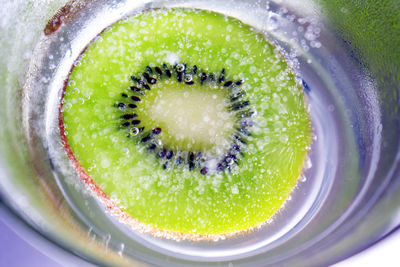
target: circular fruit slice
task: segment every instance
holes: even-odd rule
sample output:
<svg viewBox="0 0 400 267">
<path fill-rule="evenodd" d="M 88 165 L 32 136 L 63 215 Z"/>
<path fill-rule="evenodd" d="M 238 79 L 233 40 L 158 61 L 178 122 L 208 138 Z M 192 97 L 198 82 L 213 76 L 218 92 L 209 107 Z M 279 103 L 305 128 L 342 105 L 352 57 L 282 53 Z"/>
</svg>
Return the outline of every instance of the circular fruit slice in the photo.
<svg viewBox="0 0 400 267">
<path fill-rule="evenodd" d="M 66 140 L 66 147 L 74 153 L 72 157 L 100 188 L 137 222 L 169 236 L 180 235 L 203 237 L 225 235 L 248 230 L 263 223 L 277 212 L 292 191 L 301 172 L 311 138 L 310 118 L 305 106 L 303 92 L 283 58 L 265 38 L 240 21 L 212 12 L 184 9 L 151 11 L 127 18 L 111 26 L 92 42 L 79 59 L 70 76 L 62 103 L 61 134 Z"/>
</svg>

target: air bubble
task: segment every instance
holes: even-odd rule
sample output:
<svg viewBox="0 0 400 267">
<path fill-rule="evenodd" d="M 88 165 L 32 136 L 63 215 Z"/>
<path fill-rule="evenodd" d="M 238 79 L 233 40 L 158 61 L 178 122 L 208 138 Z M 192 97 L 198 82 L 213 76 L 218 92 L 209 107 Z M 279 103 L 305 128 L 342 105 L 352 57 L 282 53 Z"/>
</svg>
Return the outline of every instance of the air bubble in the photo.
<svg viewBox="0 0 400 267">
<path fill-rule="evenodd" d="M 313 47 L 315 48 L 319 48 L 323 45 L 321 43 L 316 41 L 313 41 L 309 44 Z"/>
<path fill-rule="evenodd" d="M 236 184 L 231 186 L 231 190 L 232 194 L 239 194 L 239 190 L 237 185 Z"/>
<path fill-rule="evenodd" d="M 184 80 L 186 82 L 191 82 L 193 80 L 192 75 L 188 74 L 186 74 Z"/>
<path fill-rule="evenodd" d="M 89 166 L 88 170 L 89 172 L 96 168 L 97 167 L 95 163 L 94 163 L 90 166 Z"/>
<path fill-rule="evenodd" d="M 119 249 L 117 253 L 118 253 L 118 255 L 122 257 L 123 255 L 124 250 L 125 248 L 125 244 L 123 243 L 121 243 L 119 247 Z"/>
<path fill-rule="evenodd" d="M 129 131 L 129 134 L 132 136 L 137 136 L 139 133 L 140 132 L 138 128 L 136 127 L 131 127 Z"/>
<path fill-rule="evenodd" d="M 235 162 L 233 158 L 228 158 L 226 161 L 228 165 L 233 165 Z"/>
<path fill-rule="evenodd" d="M 111 235 L 109 234 L 108 234 L 105 239 L 105 246 L 107 250 L 110 248 L 108 247 L 110 243 L 111 239 Z"/>
<path fill-rule="evenodd" d="M 152 143 L 153 143 L 159 146 L 162 146 L 162 142 L 161 139 L 155 138 L 157 139 L 154 139 Z"/>
<path fill-rule="evenodd" d="M 304 167 L 304 169 L 310 169 L 312 167 L 312 163 L 311 158 L 308 157 L 306 160 Z"/>
<path fill-rule="evenodd" d="M 179 72 L 183 72 L 185 70 L 185 66 L 183 64 L 179 64 L 176 66 L 176 70 Z"/>
</svg>

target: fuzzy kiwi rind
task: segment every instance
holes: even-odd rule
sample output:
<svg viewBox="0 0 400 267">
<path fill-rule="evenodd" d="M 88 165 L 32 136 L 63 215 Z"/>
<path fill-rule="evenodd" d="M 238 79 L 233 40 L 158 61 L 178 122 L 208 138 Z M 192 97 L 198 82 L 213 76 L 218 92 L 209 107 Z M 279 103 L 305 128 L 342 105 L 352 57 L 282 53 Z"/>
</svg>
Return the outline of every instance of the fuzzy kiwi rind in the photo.
<svg viewBox="0 0 400 267">
<path fill-rule="evenodd" d="M 184 9 L 151 11 L 127 18 L 115 24 L 100 35 L 80 57 L 70 76 L 62 103 L 62 120 L 68 144 L 79 164 L 106 194 L 117 201 L 127 214 L 152 228 L 190 235 L 226 235 L 232 233 L 246 231 L 263 223 L 277 212 L 293 189 L 301 172 L 311 139 L 311 125 L 302 90 L 282 57 L 264 37 L 239 21 L 219 14 L 205 11 Z M 120 103 L 124 88 L 130 88 L 132 74 L 142 72 L 149 65 L 152 69 L 165 63 L 173 64 L 183 62 L 202 67 L 206 73 L 218 73 L 223 69 L 229 70 L 231 81 L 245 81 L 242 88 L 255 111 L 251 118 L 257 126 L 251 128 L 251 136 L 247 138 L 245 152 L 241 159 L 241 166 L 233 170 L 207 175 L 181 168 L 166 172 L 157 157 L 149 156 L 148 150 L 126 139 L 126 133 L 118 126 L 121 119 L 121 111 L 114 106 Z"/>
</svg>

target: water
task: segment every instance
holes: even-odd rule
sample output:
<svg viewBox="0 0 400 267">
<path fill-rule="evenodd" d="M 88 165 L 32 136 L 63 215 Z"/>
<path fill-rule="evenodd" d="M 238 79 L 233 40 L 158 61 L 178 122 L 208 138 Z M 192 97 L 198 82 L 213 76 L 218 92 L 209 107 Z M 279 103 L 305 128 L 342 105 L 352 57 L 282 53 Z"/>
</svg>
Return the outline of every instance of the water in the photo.
<svg viewBox="0 0 400 267">
<path fill-rule="evenodd" d="M 297 9 L 287 5 L 272 2 L 214 1 L 188 1 L 158 2 L 130 1 L 126 3 L 100 1 L 71 8 L 61 27 L 51 27 L 35 54 L 36 63 L 26 84 L 25 118 L 31 118 L 25 122 L 31 130 L 31 140 L 41 140 L 51 161 L 59 189 L 64 194 L 82 225 L 88 227 L 88 232 L 93 240 L 103 240 L 107 248 L 126 256 L 146 258 L 137 248 L 143 245 L 162 253 L 183 259 L 210 260 L 238 259 L 262 253 L 272 254 L 282 247 L 286 254 L 294 253 L 289 241 L 296 245 L 296 234 L 316 229 L 318 224 L 324 229 L 311 234 L 316 240 L 304 242 L 306 247 L 323 238 L 346 213 L 347 204 L 359 189 L 360 184 L 367 184 L 374 169 L 376 160 L 371 152 L 379 150 L 380 129 L 379 124 L 380 116 L 373 83 L 368 78 L 355 60 L 347 53 L 345 45 L 329 28 L 310 14 L 304 14 L 308 9 Z M 303 174 L 290 198 L 279 212 L 264 226 L 254 232 L 214 242 L 202 241 L 197 242 L 160 239 L 150 234 L 140 233 L 120 224 L 117 220 L 103 211 L 103 204 L 88 191 L 83 189 L 83 183 L 70 165 L 60 141 L 58 126 L 58 111 L 62 88 L 75 61 L 90 41 L 105 28 L 126 15 L 135 14 L 143 10 L 158 7 L 186 7 L 206 9 L 234 17 L 262 32 L 266 37 L 280 49 L 303 84 L 309 105 L 313 128 L 313 140 Z M 31 88 L 46 88 L 42 93 Z M 324 225 L 333 225 L 325 230 Z"/>
</svg>

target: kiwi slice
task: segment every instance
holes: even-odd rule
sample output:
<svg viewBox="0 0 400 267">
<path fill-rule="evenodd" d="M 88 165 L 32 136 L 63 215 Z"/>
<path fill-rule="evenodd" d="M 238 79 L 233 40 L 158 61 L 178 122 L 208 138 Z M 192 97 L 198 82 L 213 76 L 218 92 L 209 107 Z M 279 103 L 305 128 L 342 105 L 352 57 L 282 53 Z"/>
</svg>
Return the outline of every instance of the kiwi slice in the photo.
<svg viewBox="0 0 400 267">
<path fill-rule="evenodd" d="M 61 105 L 61 132 L 71 159 L 82 169 L 86 180 L 114 201 L 133 221 L 162 236 L 166 232 L 170 237 L 179 236 L 205 238 L 217 235 L 229 235 L 251 229 L 262 224 L 277 212 L 292 191 L 300 175 L 311 139 L 311 125 L 302 90 L 281 54 L 260 34 L 238 20 L 208 11 L 185 9 L 162 9 L 145 12 L 119 21 L 100 34 L 81 55 L 71 72 Z"/>
</svg>

